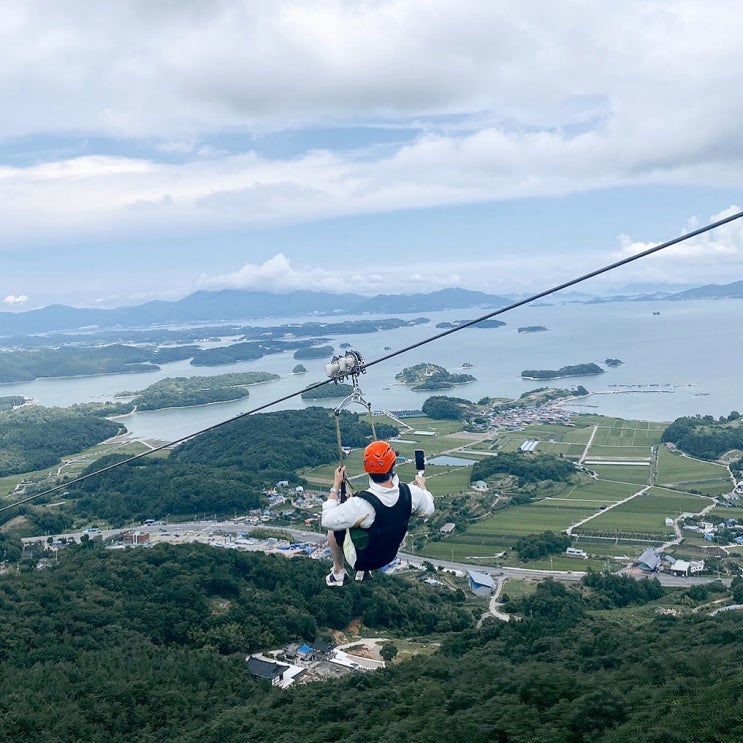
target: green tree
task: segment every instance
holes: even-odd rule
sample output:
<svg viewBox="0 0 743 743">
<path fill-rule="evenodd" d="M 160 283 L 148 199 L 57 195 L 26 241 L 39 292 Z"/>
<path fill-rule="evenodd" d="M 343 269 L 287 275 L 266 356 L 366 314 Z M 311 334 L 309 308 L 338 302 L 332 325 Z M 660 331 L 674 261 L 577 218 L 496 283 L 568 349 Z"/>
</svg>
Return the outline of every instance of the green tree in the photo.
<svg viewBox="0 0 743 743">
<path fill-rule="evenodd" d="M 392 643 L 385 643 L 380 650 L 380 654 L 386 663 L 390 663 L 398 654 L 398 650 L 397 646 Z"/>
</svg>

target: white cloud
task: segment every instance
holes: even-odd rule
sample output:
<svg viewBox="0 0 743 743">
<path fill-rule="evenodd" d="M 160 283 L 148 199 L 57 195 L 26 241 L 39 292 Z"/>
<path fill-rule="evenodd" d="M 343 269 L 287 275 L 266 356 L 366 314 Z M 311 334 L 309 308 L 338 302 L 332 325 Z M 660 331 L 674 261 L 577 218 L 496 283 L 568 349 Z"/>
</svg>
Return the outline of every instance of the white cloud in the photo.
<svg viewBox="0 0 743 743">
<path fill-rule="evenodd" d="M 5 42 L 0 82 L 6 135 L 68 130 L 130 138 L 151 136 L 154 150 L 183 157 L 177 163 L 97 154 L 0 170 L 0 219 L 29 234 L 107 230 L 197 227 L 285 222 L 451 204 L 563 194 L 613 186 L 649 183 L 743 185 L 743 144 L 736 131 L 743 109 L 735 75 L 743 60 L 743 17 L 732 0 L 708 5 L 637 0 L 607 7 L 601 5 L 472 1 L 466 12 L 453 0 L 331 1 L 310 6 L 296 0 L 224 0 L 202 3 L 112 3 L 105 12 L 80 1 L 54 6 L 32 0 L 0 18 L 0 40 Z M 421 137 L 394 151 L 331 152 L 311 151 L 280 159 L 232 153 L 202 140 L 217 133 L 275 131 L 284 128 L 375 123 L 421 127 Z"/>
<path fill-rule="evenodd" d="M 28 301 L 28 296 L 24 295 L 8 295 L 3 300 L 5 304 L 12 305 L 23 304 Z"/>
<path fill-rule="evenodd" d="M 672 246 L 638 261 L 629 270 L 623 269 L 633 280 L 662 281 L 670 284 L 707 283 L 719 282 L 721 275 L 727 275 L 729 279 L 720 283 L 728 283 L 737 279 L 743 272 L 743 220 L 739 219 Z M 648 250 L 659 244 L 633 240 L 629 235 L 619 235 L 620 249 L 612 256 L 612 260 L 620 261 Z M 680 231 L 679 236 L 689 233 L 707 224 L 714 223 L 742 211 L 737 205 L 732 206 L 704 220 L 692 216 Z"/>
<path fill-rule="evenodd" d="M 403 255 L 400 260 L 364 273 L 354 265 L 330 269 L 310 264 L 305 264 L 295 267 L 286 255 L 279 253 L 260 265 L 248 263 L 234 273 L 212 276 L 202 275 L 198 281 L 198 287 L 205 290 L 240 289 L 284 293 L 301 290 L 335 293 L 352 293 L 370 296 L 382 294 L 406 294 L 425 293 L 453 286 L 459 286 L 488 293 L 513 293 L 533 289 L 533 258 L 512 256 L 484 261 L 475 261 L 464 264 L 455 260 L 429 262 L 424 272 L 413 262 L 407 263 Z M 570 271 L 572 261 L 562 256 L 540 261 L 543 271 Z M 512 279 L 520 274 L 523 279 Z M 543 290 L 552 285 L 545 284 Z"/>
<path fill-rule="evenodd" d="M 285 255 L 279 253 L 260 265 L 246 264 L 236 272 L 212 277 L 202 276 L 198 283 L 201 288 L 211 290 L 229 288 L 284 293 L 300 290 L 325 291 L 333 293 L 348 291 L 341 275 L 321 268 L 308 266 L 298 269 L 293 268 Z"/>
<path fill-rule="evenodd" d="M 43 0 L 27 0 L 0 17 L 0 39 L 5 54 L 0 89 L 4 101 L 3 134 L 51 131 L 92 131 L 128 137 L 148 136 L 184 142 L 196 133 L 230 130 L 266 131 L 351 122 L 467 115 L 501 129 L 558 129 L 587 123 L 604 129 L 622 154 L 623 133 L 650 157 L 657 147 L 689 153 L 717 140 L 721 132 L 734 132 L 741 113 L 740 97 L 733 94 L 741 59 L 742 20 L 736 1 L 668 3 L 664 0 L 628 0 L 621 4 L 504 0 L 470 0 L 465 7 L 455 0 L 334 0 L 311 4 L 297 0 L 214 0 L 197 3 L 114 2 L 95 9 L 81 0 L 51 6 Z M 734 137 L 727 148 L 740 150 Z"/>
<path fill-rule="evenodd" d="M 743 17 L 735 0 L 669 2 L 650 0 L 604 3 L 498 0 L 333 0 L 309 4 L 300 0 L 208 0 L 153 3 L 143 0 L 92 5 L 82 0 L 51 4 L 43 0 L 25 0 L 0 14 L 2 120 L 0 124 L 0 251 L 17 255 L 43 243 L 70 246 L 80 242 L 136 246 L 142 237 L 172 246 L 175 261 L 179 236 L 233 234 L 250 229 L 444 206 L 565 195 L 608 188 L 657 185 L 743 187 L 743 143 L 738 132 L 743 106 L 737 77 L 743 62 Z M 536 276 L 526 257 L 496 256 L 479 270 L 445 263 L 420 273 L 413 257 L 405 281 L 393 273 L 359 277 L 376 291 L 392 291 L 391 286 L 434 287 L 454 275 L 487 292 L 515 290 L 485 285 L 510 271 L 510 288 Z M 235 275 L 223 274 L 221 282 L 265 280 L 285 291 L 308 280 L 335 292 L 354 274 L 270 258 L 263 254 Z M 642 270 L 688 281 L 689 266 L 740 265 L 740 242 L 719 235 L 645 262 Z M 553 260 L 545 247 L 538 263 L 544 276 L 568 278 L 587 266 L 578 254 Z M 401 132 L 397 141 L 360 134 L 375 127 Z"/>
</svg>

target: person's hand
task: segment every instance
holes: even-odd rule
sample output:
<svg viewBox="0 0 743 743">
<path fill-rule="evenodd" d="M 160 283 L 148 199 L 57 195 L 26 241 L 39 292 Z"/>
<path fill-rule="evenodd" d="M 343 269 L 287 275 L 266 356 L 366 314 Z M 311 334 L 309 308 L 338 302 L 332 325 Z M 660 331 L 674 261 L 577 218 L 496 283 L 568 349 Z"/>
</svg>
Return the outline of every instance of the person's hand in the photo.
<svg viewBox="0 0 743 743">
<path fill-rule="evenodd" d="M 333 487 L 339 490 L 341 486 L 345 479 L 346 471 L 346 466 L 340 466 L 336 468 L 334 475 L 334 483 Z"/>
<path fill-rule="evenodd" d="M 422 474 L 417 474 L 414 481 L 416 485 L 422 489 L 426 490 L 425 478 Z"/>
</svg>

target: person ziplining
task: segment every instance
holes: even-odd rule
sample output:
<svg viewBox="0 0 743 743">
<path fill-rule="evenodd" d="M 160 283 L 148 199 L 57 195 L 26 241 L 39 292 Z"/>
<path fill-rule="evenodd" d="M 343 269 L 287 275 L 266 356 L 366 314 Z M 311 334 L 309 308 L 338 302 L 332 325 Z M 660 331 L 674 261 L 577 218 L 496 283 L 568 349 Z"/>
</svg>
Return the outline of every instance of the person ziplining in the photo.
<svg viewBox="0 0 743 743">
<path fill-rule="evenodd" d="M 327 376 L 335 383 L 350 378 L 354 389 L 335 410 L 336 430 L 339 458 L 339 464 L 334 473 L 334 481 L 327 500 L 323 504 L 321 524 L 328 532 L 328 542 L 333 562 L 332 570 L 326 577 L 326 586 L 341 587 L 347 574 L 344 559 L 355 572 L 356 581 L 371 578 L 372 572 L 393 562 L 406 534 L 411 515 L 429 516 L 434 510 L 433 496 L 426 489 L 422 463 L 414 482 L 409 485 L 400 482 L 394 471 L 397 454 L 388 442 L 376 440 L 376 432 L 370 403 L 364 399 L 359 386 L 358 377 L 365 372 L 363 357 L 357 351 L 349 350 L 343 354 L 332 358 L 325 368 Z M 348 497 L 348 490 L 352 490 L 343 463 L 344 452 L 341 439 L 340 416 L 342 410 L 350 404 L 359 404 L 366 408 L 369 416 L 373 440 L 365 449 L 363 457 L 364 468 L 369 476 L 368 489 Z"/>
<path fill-rule="evenodd" d="M 344 559 L 355 572 L 355 580 L 368 580 L 374 571 L 387 565 L 393 561 L 406 534 L 411 515 L 426 517 L 431 515 L 435 508 L 432 494 L 426 489 L 425 477 L 419 472 L 412 484 L 401 483 L 393 470 L 397 455 L 387 441 L 374 441 L 366 447 L 363 458 L 364 469 L 369 475 L 368 490 L 356 493 L 344 502 L 340 500 L 341 490 L 346 478 L 346 467 L 341 465 L 335 469 L 334 483 L 322 508 L 322 526 L 328 530 L 328 540 L 333 562 L 332 570 L 326 577 L 326 586 L 341 587 L 348 573 L 345 568 Z"/>
</svg>

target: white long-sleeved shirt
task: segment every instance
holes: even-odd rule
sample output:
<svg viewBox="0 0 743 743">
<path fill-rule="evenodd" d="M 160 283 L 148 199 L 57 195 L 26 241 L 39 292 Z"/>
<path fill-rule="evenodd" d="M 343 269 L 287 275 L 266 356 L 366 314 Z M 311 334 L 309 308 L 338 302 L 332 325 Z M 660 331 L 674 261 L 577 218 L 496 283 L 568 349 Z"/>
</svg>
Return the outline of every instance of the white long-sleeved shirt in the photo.
<svg viewBox="0 0 743 743">
<path fill-rule="evenodd" d="M 373 524 L 376 514 L 373 506 L 362 498 L 351 497 L 343 503 L 336 499 L 328 499 L 323 503 L 321 525 L 326 529 L 335 531 L 353 527 L 368 528 Z M 432 493 L 411 482 L 409 486 L 411 492 L 412 510 L 412 515 L 425 516 L 431 515 L 435 510 Z M 393 506 L 399 498 L 399 478 L 394 474 L 393 479 L 394 487 L 388 488 L 376 483 L 369 479 L 367 490 L 376 496 L 386 506 Z"/>
</svg>

